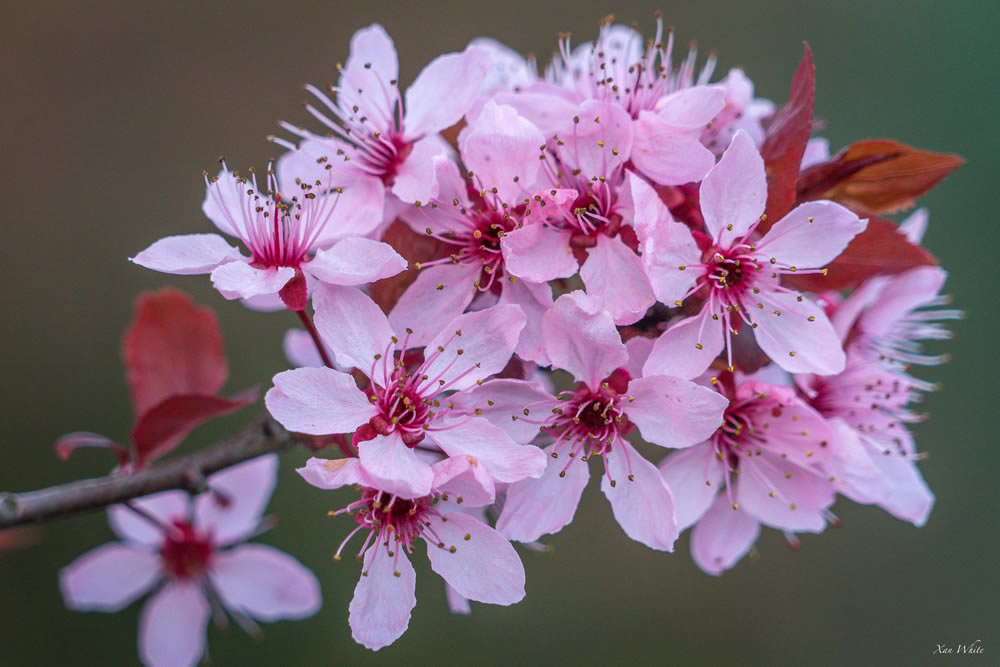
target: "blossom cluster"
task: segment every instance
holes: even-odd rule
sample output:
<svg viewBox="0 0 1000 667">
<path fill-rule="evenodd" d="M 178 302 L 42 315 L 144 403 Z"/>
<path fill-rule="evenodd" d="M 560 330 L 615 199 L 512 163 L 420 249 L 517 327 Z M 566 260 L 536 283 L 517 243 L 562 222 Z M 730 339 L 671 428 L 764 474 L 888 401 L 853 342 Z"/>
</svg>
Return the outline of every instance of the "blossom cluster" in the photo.
<svg viewBox="0 0 1000 667">
<path fill-rule="evenodd" d="M 652 549 L 671 552 L 680 533 L 691 527 L 691 557 L 704 572 L 718 576 L 750 552 L 763 526 L 783 532 L 791 545 L 838 522 L 831 508 L 838 494 L 922 526 L 935 500 L 917 468 L 912 406 L 934 386 L 911 375 L 912 366 L 945 360 L 922 349 L 925 341 L 949 337 L 940 321 L 961 317 L 940 293 L 946 274 L 920 245 L 928 218 L 920 209 L 899 225 L 880 216 L 906 208 L 958 164 L 886 139 L 858 143 L 831 157 L 824 139 L 811 137 L 814 70 L 808 48 L 784 107 L 757 97 L 748 75 L 736 68 L 717 78 L 713 56 L 700 66 L 694 50 L 675 58 L 673 34 L 658 21 L 653 39 L 607 19 L 594 41 L 573 47 L 566 36 L 545 68 L 488 38 L 431 60 L 405 91 L 399 86 L 397 52 L 387 32 L 376 24 L 355 32 L 337 83 L 328 90 L 309 85 L 308 123 L 281 123 L 285 134 L 270 139 L 286 150 L 262 175 L 222 170 L 207 178 L 203 211 L 220 233 L 171 236 L 155 242 L 131 260 L 144 267 L 173 274 L 208 274 L 220 294 L 257 310 L 294 310 L 306 329 L 289 331 L 284 348 L 293 368 L 276 375 L 264 401 L 271 416 L 288 430 L 341 443 L 342 458 L 311 458 L 298 473 L 319 489 L 354 488 L 348 503 L 330 515 L 350 517 L 334 558 L 357 557 L 362 569 L 349 611 L 353 639 L 374 650 L 391 644 L 405 632 L 416 600 L 414 558 L 422 539 L 431 569 L 444 579 L 452 611 L 469 613 L 469 601 L 509 605 L 524 598 L 525 571 L 513 543 L 531 547 L 571 524 L 592 468 L 624 534 Z M 208 607 L 195 593 L 179 593 L 194 562 L 226 605 L 263 618 L 300 615 L 313 606 L 303 583 L 298 605 L 232 592 L 222 571 L 233 557 L 212 557 L 198 525 L 174 521 L 172 529 L 187 540 L 182 565 L 172 560 L 177 536 L 167 531 L 159 568 L 174 577 L 148 606 L 185 595 L 200 624 Z M 78 607 L 107 605 L 84 581 L 91 573 L 84 562 L 63 575 L 64 593 Z M 912 183 L 894 166 L 898 160 L 925 160 L 937 178 Z M 138 571 L 114 605 L 149 585 L 153 569 Z M 873 170 L 889 172 L 874 190 L 864 177 Z M 161 665 L 154 643 L 145 643 L 142 657 Z"/>
</svg>

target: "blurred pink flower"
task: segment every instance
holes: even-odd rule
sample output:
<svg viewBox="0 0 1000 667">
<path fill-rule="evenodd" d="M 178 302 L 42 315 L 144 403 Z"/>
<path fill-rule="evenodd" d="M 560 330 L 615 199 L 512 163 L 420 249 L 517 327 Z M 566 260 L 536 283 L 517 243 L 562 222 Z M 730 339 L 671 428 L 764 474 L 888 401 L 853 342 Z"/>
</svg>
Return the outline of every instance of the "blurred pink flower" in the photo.
<svg viewBox="0 0 1000 667">
<path fill-rule="evenodd" d="M 73 610 L 115 612 L 124 608 L 148 591 L 156 590 L 142 609 L 139 633 L 139 654 L 144 663 L 160 667 L 197 665 L 205 651 L 205 630 L 210 615 L 225 610 L 239 623 L 253 630 L 253 619 L 267 622 L 308 617 L 317 612 L 321 603 L 319 585 L 313 574 L 292 557 L 267 545 L 241 543 L 256 534 L 276 481 L 277 455 L 267 455 L 233 467 L 207 478 L 208 491 L 190 500 L 187 494 L 178 490 L 159 493 L 132 501 L 130 508 L 119 504 L 108 509 L 112 529 L 124 541 L 106 544 L 85 554 L 60 571 L 60 587 L 67 606 Z"/>
<path fill-rule="evenodd" d="M 460 507 L 478 508 L 494 502 L 493 482 L 489 474 L 475 457 L 463 455 L 444 459 L 432 465 L 432 491 L 424 496 L 407 499 L 383 490 L 371 478 L 357 458 L 330 460 L 311 458 L 299 472 L 306 481 L 320 489 L 336 489 L 348 485 L 359 485 L 362 498 L 329 515 L 353 514 L 358 525 L 342 542 L 335 555 L 337 561 L 350 540 L 358 533 L 366 535 L 356 559 L 363 563 L 361 575 L 350 604 L 350 624 L 355 641 L 375 651 L 392 643 L 405 632 L 415 602 L 415 572 L 408 558 L 420 537 L 427 543 L 427 555 L 433 570 L 445 579 L 457 603 L 462 599 L 501 605 L 515 604 L 524 597 L 525 572 L 518 555 L 508 541 L 492 528 L 468 513 L 461 511 Z"/>
</svg>

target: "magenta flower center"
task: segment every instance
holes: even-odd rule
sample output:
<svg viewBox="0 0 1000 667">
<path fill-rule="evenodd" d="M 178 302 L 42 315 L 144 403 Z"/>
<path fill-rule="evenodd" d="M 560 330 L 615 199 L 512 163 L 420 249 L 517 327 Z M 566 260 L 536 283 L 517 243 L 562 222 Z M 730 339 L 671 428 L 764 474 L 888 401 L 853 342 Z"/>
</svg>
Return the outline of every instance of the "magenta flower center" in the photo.
<svg viewBox="0 0 1000 667">
<path fill-rule="evenodd" d="M 188 521 L 176 519 L 171 522 L 170 530 L 165 533 L 164 540 L 160 553 L 164 569 L 177 579 L 189 579 L 202 573 L 210 564 L 214 554 L 214 544 L 209 536 L 196 530 Z"/>
<path fill-rule="evenodd" d="M 505 234 L 516 229 L 519 223 L 518 213 L 509 210 L 506 205 L 499 205 L 498 209 L 504 211 L 469 209 L 462 207 L 454 212 L 466 228 L 461 231 L 452 231 L 436 234 L 428 227 L 428 234 L 453 247 L 455 251 L 438 260 L 419 264 L 418 268 L 450 263 L 475 266 L 480 268 L 480 274 L 474 283 L 480 291 L 487 291 L 494 287 L 504 275 L 505 264 L 501 245 L 501 241 Z"/>
</svg>

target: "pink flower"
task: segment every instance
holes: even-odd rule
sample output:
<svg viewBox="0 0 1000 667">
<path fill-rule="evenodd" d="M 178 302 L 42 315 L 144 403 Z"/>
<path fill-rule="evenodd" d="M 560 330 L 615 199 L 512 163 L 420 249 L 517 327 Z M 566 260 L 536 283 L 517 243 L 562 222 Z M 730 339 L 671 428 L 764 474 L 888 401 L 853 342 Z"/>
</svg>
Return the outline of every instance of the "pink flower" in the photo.
<svg viewBox="0 0 1000 667">
<path fill-rule="evenodd" d="M 438 193 L 432 158 L 450 151 L 437 133 L 457 123 L 473 103 L 490 65 L 490 55 L 484 50 L 471 46 L 461 53 L 451 53 L 440 56 L 425 67 L 405 93 L 401 94 L 398 85 L 398 57 L 392 40 L 380 25 L 374 24 L 356 32 L 351 41 L 350 55 L 340 73 L 340 82 L 332 90 L 336 95 L 336 102 L 314 86 L 306 86 L 319 102 L 319 107 L 308 104 L 306 110 L 332 133 L 332 137 L 323 137 L 286 123 L 282 126 L 303 139 L 298 148 L 281 140 L 274 141 L 292 150 L 279 160 L 278 169 L 281 177 L 297 177 L 311 182 L 327 165 L 348 182 L 365 182 L 371 195 L 369 203 L 378 208 L 377 222 L 381 221 L 385 188 L 404 203 L 427 202 Z"/>
<path fill-rule="evenodd" d="M 597 40 L 571 50 L 568 37 L 560 41 L 560 53 L 546 72 L 546 81 L 526 86 L 522 81 L 517 91 L 496 93 L 496 101 L 514 106 L 548 135 L 567 136 L 573 128 L 569 121 L 575 117 L 589 120 L 595 117 L 579 109 L 581 103 L 588 101 L 615 106 L 625 114 L 635 141 L 629 144 L 633 166 L 659 185 L 675 185 L 700 180 L 714 163 L 714 155 L 700 142 L 703 131 L 724 108 L 728 91 L 723 87 L 706 85 L 714 69 L 713 57 L 695 77 L 696 54 L 693 50 L 679 68 L 674 68 L 672 61 L 673 33 L 669 33 L 664 44 L 662 19 L 658 17 L 656 38 L 647 42 L 632 28 L 603 21 Z"/>
<path fill-rule="evenodd" d="M 795 395 L 792 388 L 736 379 L 728 372 L 712 378 L 716 391 L 730 399 L 721 426 L 704 443 L 669 456 L 660 466 L 664 478 L 674 491 L 679 530 L 694 525 L 691 541 L 692 557 L 702 570 L 715 576 L 736 564 L 755 543 L 761 524 L 785 531 L 793 545 L 797 543 L 791 532 L 821 532 L 832 515 L 827 511 L 834 499 L 833 487 L 820 465 L 831 458 L 833 430 L 826 420 Z"/>
<path fill-rule="evenodd" d="M 434 477 L 431 465 L 417 454 L 416 448 L 450 456 L 473 455 L 496 481 L 509 482 L 540 475 L 546 462 L 537 448 L 516 443 L 507 433 L 479 415 L 479 408 L 459 404 L 461 398 L 507 366 L 526 318 L 516 305 L 500 305 L 460 316 L 427 344 L 423 360 L 413 366 L 407 334 L 400 342 L 377 304 L 355 289 L 322 285 L 315 294 L 316 328 L 341 367 L 353 367 L 368 377 L 370 384 L 366 392 L 359 389 L 352 375 L 328 368 L 301 368 L 277 374 L 265 400 L 269 411 L 284 427 L 297 432 L 320 435 L 354 432 L 354 441 L 364 473 L 384 491 L 412 499 L 430 494 Z"/>
<path fill-rule="evenodd" d="M 282 303 L 294 310 L 304 310 L 307 298 L 307 283 L 316 280 L 341 285 L 359 285 L 397 274 L 406 268 L 406 262 L 389 245 L 356 236 L 369 232 L 377 223 L 379 214 L 367 206 L 362 184 L 344 191 L 333 185 L 330 171 L 314 184 L 297 181 L 293 193 L 282 192 L 271 170 L 267 175 L 267 192 L 260 192 L 255 173 L 251 172 L 249 180 L 229 171 L 224 164 L 219 176 L 206 182 L 207 191 L 203 211 L 222 232 L 240 239 L 250 252 L 249 258 L 216 233 L 170 236 L 156 242 L 130 260 L 147 268 L 173 274 L 210 274 L 214 287 L 228 299 L 241 298 L 260 308 L 280 308 Z"/>
<path fill-rule="evenodd" d="M 253 619 L 270 622 L 284 618 L 297 619 L 313 615 L 321 605 L 319 585 L 312 573 L 288 555 L 264 544 L 240 544 L 256 532 L 276 481 L 277 457 L 270 454 L 208 477 L 209 491 L 191 500 L 181 491 L 168 491 L 132 501 L 131 508 L 119 504 L 108 509 L 112 529 L 124 541 L 105 545 L 83 555 L 60 572 L 60 587 L 67 606 L 75 610 L 115 612 L 124 608 L 147 591 L 156 590 L 141 610 L 138 653 L 145 664 L 166 667 L 198 664 L 205 650 L 205 629 L 214 606 L 224 608 L 239 624 L 254 629 Z"/>
<path fill-rule="evenodd" d="M 732 364 L 732 338 L 746 323 L 753 332 L 757 344 L 777 365 L 790 372 L 838 373 L 844 366 L 844 353 L 838 337 L 823 311 L 799 293 L 781 285 L 779 276 L 791 273 L 818 273 L 868 224 L 840 205 L 827 201 L 806 202 L 775 223 L 761 239 L 753 236 L 764 210 L 767 190 L 763 161 L 749 136 L 739 131 L 718 164 L 710 171 L 700 186 L 700 201 L 711 246 L 703 254 L 688 230 L 680 224 L 661 224 L 671 218 L 653 190 L 635 178 L 631 181 L 637 227 L 642 241 L 643 260 L 656 296 L 663 303 L 679 306 L 691 296 L 705 298 L 700 313 L 675 323 L 659 338 L 647 362 L 646 371 L 688 378 L 699 376 L 725 347 L 730 368 Z"/>
<path fill-rule="evenodd" d="M 392 643 L 405 632 L 415 602 L 415 572 L 409 560 L 418 538 L 425 540 L 431 568 L 444 579 L 457 598 L 501 605 L 515 604 L 524 597 L 525 573 L 516 551 L 497 531 L 460 509 L 481 507 L 494 501 L 492 477 L 474 456 L 458 456 L 444 459 L 434 464 L 430 492 L 419 497 L 405 498 L 384 490 L 372 480 L 359 460 L 352 458 L 329 460 L 311 458 L 299 472 L 306 481 L 320 489 L 337 489 L 346 485 L 359 485 L 361 498 L 330 515 L 353 514 L 358 525 L 342 542 L 335 555 L 337 561 L 351 539 L 360 532 L 365 538 L 356 558 L 363 563 L 362 572 L 351 602 L 349 620 L 354 640 L 375 651 Z"/>
<path fill-rule="evenodd" d="M 601 456 L 605 472 L 601 487 L 612 506 L 613 513 L 629 537 L 655 549 L 670 551 L 677 534 L 672 493 L 658 472 L 624 437 L 636 426 L 645 440 L 663 447 L 687 447 L 705 439 L 717 428 L 727 401 L 717 393 L 684 380 L 662 376 L 632 378 L 626 369 L 629 354 L 609 314 L 583 292 L 574 292 L 558 298 L 542 324 L 547 350 L 555 367 L 568 371 L 579 383 L 574 390 L 561 392 L 557 397 L 549 395 L 524 407 L 523 416 L 514 414 L 515 420 L 535 425 L 555 440 L 545 450 L 551 458 L 542 478 L 511 484 L 496 528 L 510 539 L 528 542 L 561 529 L 571 521 L 590 475 L 586 463 L 591 457 Z"/>
<path fill-rule="evenodd" d="M 546 205 L 542 194 L 532 193 L 539 172 L 538 147 L 545 141 L 538 130 L 511 108 L 488 101 L 477 118 L 461 133 L 459 144 L 466 173 L 463 179 L 453 161 L 442 159 L 435 162 L 440 195 L 426 204 L 406 211 L 403 216 L 415 231 L 431 235 L 446 245 L 445 257 L 419 264 L 420 276 L 399 299 L 388 319 L 398 331 L 410 326 L 416 333 L 411 338 L 411 345 L 424 345 L 452 319 L 465 311 L 477 296 L 497 296 L 500 304 L 518 304 L 529 318 L 515 350 L 521 357 L 547 365 L 539 327 L 541 316 L 553 303 L 548 280 L 574 275 L 578 265 L 560 233 L 538 223 Z"/>
</svg>

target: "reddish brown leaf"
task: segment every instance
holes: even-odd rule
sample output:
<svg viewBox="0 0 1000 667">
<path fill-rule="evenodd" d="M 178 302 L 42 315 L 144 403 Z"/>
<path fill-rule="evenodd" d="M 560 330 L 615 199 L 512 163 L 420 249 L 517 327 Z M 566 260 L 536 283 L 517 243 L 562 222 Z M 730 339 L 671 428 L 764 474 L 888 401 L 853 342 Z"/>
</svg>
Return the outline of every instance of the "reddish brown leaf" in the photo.
<svg viewBox="0 0 1000 667">
<path fill-rule="evenodd" d="M 135 465 L 137 469 L 154 459 L 168 452 L 178 445 L 188 433 L 198 426 L 213 418 L 225 415 L 255 402 L 257 398 L 257 390 L 253 389 L 231 398 L 208 395 L 195 395 L 191 394 L 170 396 L 147 411 L 140 417 L 133 430 L 131 435 L 135 450 Z"/>
<path fill-rule="evenodd" d="M 407 287 L 417 279 L 418 271 L 415 264 L 444 257 L 447 253 L 445 244 L 432 237 L 414 232 L 403 220 L 397 220 L 386 230 L 382 240 L 390 245 L 407 260 L 409 265 L 407 270 L 391 277 L 380 280 L 372 284 L 371 295 L 374 301 L 388 314 Z"/>
<path fill-rule="evenodd" d="M 789 101 L 775 112 L 769 123 L 761 151 L 765 164 L 768 182 L 767 219 L 757 228 L 764 232 L 791 209 L 796 199 L 796 184 L 804 151 L 811 133 L 815 90 L 815 69 L 808 44 L 804 44 L 804 55 L 797 68 L 791 85 Z"/>
<path fill-rule="evenodd" d="M 176 395 L 211 395 L 216 393 L 225 382 L 228 372 L 217 318 L 209 308 L 196 306 L 186 294 L 175 289 L 167 288 L 158 292 L 142 294 L 137 300 L 135 318 L 126 331 L 123 342 L 123 357 L 135 414 L 139 420 L 147 411 L 167 398 Z"/>
<path fill-rule="evenodd" d="M 879 218 L 871 218 L 865 231 L 855 237 L 840 256 L 829 265 L 827 277 L 820 274 L 787 275 L 783 278 L 785 283 L 798 289 L 817 292 L 829 289 L 842 289 L 855 286 L 864 280 L 876 275 L 891 275 L 922 265 L 937 265 L 937 260 L 923 248 L 910 242 L 898 229 L 894 222 Z"/>
<path fill-rule="evenodd" d="M 812 199 L 831 199 L 841 203 L 862 215 L 878 215 L 892 213 L 913 205 L 915 200 L 925 194 L 965 161 L 959 156 L 919 150 L 898 142 L 886 139 L 871 139 L 854 143 L 829 162 L 806 170 L 799 178 L 798 187 L 800 201 Z"/>
</svg>

